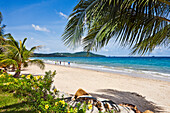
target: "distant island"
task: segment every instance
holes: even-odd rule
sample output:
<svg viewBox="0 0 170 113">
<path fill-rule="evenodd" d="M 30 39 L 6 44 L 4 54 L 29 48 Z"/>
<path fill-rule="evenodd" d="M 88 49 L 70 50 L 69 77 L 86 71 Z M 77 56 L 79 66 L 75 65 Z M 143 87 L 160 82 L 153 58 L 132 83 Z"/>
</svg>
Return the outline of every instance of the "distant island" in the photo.
<svg viewBox="0 0 170 113">
<path fill-rule="evenodd" d="M 46 54 L 40 53 L 35 53 L 31 56 L 34 57 L 105 57 L 107 56 L 92 53 L 91 52 L 87 53 L 89 52 L 83 52 L 69 53 L 57 53 L 59 52 L 55 53 Z"/>
</svg>

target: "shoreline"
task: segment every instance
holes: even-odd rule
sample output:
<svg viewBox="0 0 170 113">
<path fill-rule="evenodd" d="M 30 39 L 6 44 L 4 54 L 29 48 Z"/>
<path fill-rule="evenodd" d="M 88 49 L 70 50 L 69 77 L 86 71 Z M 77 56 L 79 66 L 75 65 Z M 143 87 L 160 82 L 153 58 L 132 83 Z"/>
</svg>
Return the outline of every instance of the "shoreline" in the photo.
<svg viewBox="0 0 170 113">
<path fill-rule="evenodd" d="M 166 76 L 164 76 L 165 73 L 156 72 L 147 70 L 148 71 L 144 70 L 137 70 L 125 68 L 112 67 L 99 65 L 82 64 L 73 63 L 71 61 L 71 63 L 70 67 L 75 68 L 77 68 L 84 69 L 97 71 L 110 73 L 123 75 L 127 75 L 129 76 L 143 78 L 150 79 L 159 80 L 163 81 L 170 82 L 170 74 L 166 74 Z M 62 62 L 61 61 L 61 65 L 58 63 L 59 64 L 55 64 L 56 61 L 50 60 L 45 60 L 43 61 L 47 64 L 49 64 L 61 66 L 67 66 L 66 67 L 68 66 L 67 62 Z M 63 65 L 62 63 L 64 63 Z"/>
<path fill-rule="evenodd" d="M 56 75 L 54 79 L 54 84 L 59 91 L 65 92 L 70 94 L 74 94 L 77 90 L 79 88 L 81 88 L 93 95 L 99 97 L 110 99 L 113 99 L 113 103 L 116 99 L 115 98 L 115 94 L 116 92 L 117 96 L 124 97 L 128 94 L 132 99 L 132 100 L 128 100 L 129 96 L 121 102 L 125 100 L 126 103 L 130 103 L 139 106 L 140 110 L 140 104 L 143 102 L 137 102 L 145 99 L 154 103 L 152 104 L 159 107 L 166 111 L 163 112 L 170 112 L 170 101 L 169 103 L 170 97 L 170 82 L 167 82 L 159 80 L 149 79 L 137 77 L 133 77 L 128 75 L 114 74 L 115 73 L 104 72 L 93 70 L 84 69 L 72 67 L 56 65 L 52 64 L 44 64 L 46 65 L 45 70 L 41 70 L 36 66 L 33 65 L 26 68 L 22 71 L 22 74 L 45 75 L 44 74 L 45 71 L 52 70 L 52 71 L 56 70 Z M 142 98 L 138 100 L 134 101 L 133 101 L 132 95 L 141 95 Z M 125 95 L 123 96 L 122 94 L 127 94 Z M 133 102 L 128 102 L 131 101 Z"/>
</svg>

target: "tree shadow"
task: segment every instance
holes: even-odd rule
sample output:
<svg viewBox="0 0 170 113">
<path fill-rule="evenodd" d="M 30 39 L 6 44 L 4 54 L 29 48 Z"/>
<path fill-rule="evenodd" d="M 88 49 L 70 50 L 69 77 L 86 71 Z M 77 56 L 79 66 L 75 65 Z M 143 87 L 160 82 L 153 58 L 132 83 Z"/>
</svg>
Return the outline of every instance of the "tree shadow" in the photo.
<svg viewBox="0 0 170 113">
<path fill-rule="evenodd" d="M 27 111 L 23 110 L 17 111 L 11 110 L 13 111 L 8 111 L 0 112 L 1 113 L 33 113 L 33 111 Z"/>
<path fill-rule="evenodd" d="M 27 102 L 20 102 L 20 103 L 9 105 L 3 106 L 5 107 L 0 107 L 0 113 L 32 113 L 33 111 L 28 109 L 28 108 L 27 104 L 26 106 Z"/>
<path fill-rule="evenodd" d="M 99 89 L 101 90 L 97 90 L 97 92 L 101 92 L 105 94 L 101 94 L 89 93 L 94 97 L 96 97 L 103 98 L 111 100 L 117 104 L 126 103 L 136 105 L 139 110 L 143 112 L 146 110 L 149 110 L 155 112 L 164 112 L 162 107 L 160 107 L 156 105 L 153 102 L 149 101 L 146 100 L 145 97 L 142 96 L 136 93 L 131 92 L 127 92 L 121 91 L 110 89 Z"/>
<path fill-rule="evenodd" d="M 22 74 L 26 76 L 28 75 L 39 76 L 45 76 L 42 74 Z"/>
</svg>

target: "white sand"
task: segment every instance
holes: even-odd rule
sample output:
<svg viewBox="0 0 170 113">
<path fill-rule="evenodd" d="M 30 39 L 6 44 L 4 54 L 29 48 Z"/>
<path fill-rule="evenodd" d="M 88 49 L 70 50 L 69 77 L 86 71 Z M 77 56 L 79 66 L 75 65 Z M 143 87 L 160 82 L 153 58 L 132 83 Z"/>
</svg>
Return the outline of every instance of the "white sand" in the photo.
<svg viewBox="0 0 170 113">
<path fill-rule="evenodd" d="M 90 93 L 100 94 L 104 94 L 104 92 L 99 92 L 96 90 L 103 89 L 111 89 L 125 92 L 134 92 L 147 98 L 146 99 L 146 100 L 154 102 L 157 106 L 161 106 L 165 111 L 163 112 L 170 112 L 170 82 L 148 79 L 143 78 L 133 77 L 125 75 L 114 74 L 112 73 L 102 72 L 91 70 L 82 69 L 56 65 L 46 64 L 46 66 L 45 70 L 40 70 L 37 66 L 33 66 L 33 65 L 27 68 L 22 72 L 23 74 L 44 75 L 45 71 L 47 71 L 52 70 L 52 71 L 56 70 L 57 73 L 55 77 L 55 81 L 54 83 L 57 89 L 64 92 L 74 94 L 78 88 L 81 88 Z M 106 95 L 112 95 L 110 94 L 106 93 L 108 94 Z"/>
</svg>

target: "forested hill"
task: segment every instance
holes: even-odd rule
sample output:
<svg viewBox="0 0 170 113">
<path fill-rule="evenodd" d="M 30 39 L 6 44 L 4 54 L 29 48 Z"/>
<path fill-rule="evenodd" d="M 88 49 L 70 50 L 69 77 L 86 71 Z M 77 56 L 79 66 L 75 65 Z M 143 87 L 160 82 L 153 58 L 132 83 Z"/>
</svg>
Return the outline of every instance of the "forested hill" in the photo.
<svg viewBox="0 0 170 113">
<path fill-rule="evenodd" d="M 84 52 L 78 52 L 74 53 L 54 53 L 46 54 L 38 53 L 34 53 L 33 57 L 106 57 L 104 55 L 100 55 L 89 52 L 90 53 Z"/>
</svg>

